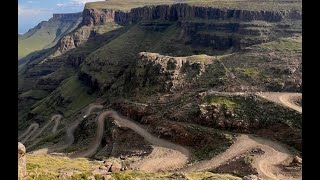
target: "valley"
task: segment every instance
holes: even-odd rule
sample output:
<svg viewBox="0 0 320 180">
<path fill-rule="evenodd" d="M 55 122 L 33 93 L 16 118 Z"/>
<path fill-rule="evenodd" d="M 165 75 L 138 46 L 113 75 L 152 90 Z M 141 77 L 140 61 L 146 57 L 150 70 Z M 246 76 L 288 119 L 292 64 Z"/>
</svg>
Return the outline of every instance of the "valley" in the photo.
<svg viewBox="0 0 320 180">
<path fill-rule="evenodd" d="M 203 1 L 191 0 L 181 1 L 109 0 L 105 1 L 87 3 L 82 13 L 54 15 L 48 22 L 43 22 L 22 36 L 18 36 L 19 54 L 18 91 L 18 142 L 23 143 L 24 149 L 18 143 L 19 157 L 26 157 L 26 179 L 200 179 L 242 179 L 246 180 L 263 179 L 302 179 L 302 16 L 301 1 L 259 1 L 255 0 L 239 1 Z M 44 28 L 48 28 L 53 33 L 61 32 L 54 37 L 43 34 Z M 33 42 L 40 40 L 39 35 L 49 40 L 42 41 L 50 44 L 38 44 Z M 30 44 L 37 44 L 31 51 L 23 51 Z"/>
</svg>

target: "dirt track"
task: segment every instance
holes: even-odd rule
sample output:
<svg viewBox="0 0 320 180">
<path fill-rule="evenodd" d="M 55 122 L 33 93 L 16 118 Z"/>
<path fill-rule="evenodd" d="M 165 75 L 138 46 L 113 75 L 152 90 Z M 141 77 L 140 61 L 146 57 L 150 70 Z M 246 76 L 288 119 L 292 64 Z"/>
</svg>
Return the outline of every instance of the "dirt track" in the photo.
<svg viewBox="0 0 320 180">
<path fill-rule="evenodd" d="M 35 140 L 54 120 L 55 122 L 55 124 L 53 128 L 52 129 L 52 133 L 55 133 L 56 132 L 59 125 L 60 121 L 62 117 L 62 115 L 58 114 L 54 114 L 56 115 L 53 115 L 49 121 L 38 131 L 38 133 L 33 136 L 30 140 L 31 141 Z M 31 148 L 37 144 L 41 139 L 36 140 L 38 141 L 32 142 L 34 143 L 26 147 L 27 150 Z"/>
<path fill-rule="evenodd" d="M 245 135 L 243 134 L 238 137 L 236 142 L 227 150 L 223 153 L 216 156 L 210 160 L 203 161 L 197 164 L 179 170 L 185 172 L 204 171 L 209 169 L 213 169 L 236 156 L 240 155 L 251 149 L 256 148 L 260 148 L 265 151 L 265 154 L 255 160 L 253 164 L 257 169 L 260 177 L 264 179 L 287 179 L 285 180 L 294 179 L 302 179 L 300 178 L 294 178 L 288 175 L 282 174 L 280 170 L 275 166 L 279 164 L 285 160 L 290 157 L 291 153 L 286 147 L 286 146 L 274 141 L 268 140 L 263 138 L 255 137 L 251 135 Z"/>
<path fill-rule="evenodd" d="M 55 124 L 52 130 L 53 133 L 55 133 L 60 122 L 60 120 L 62 117 L 62 115 L 58 114 L 54 115 L 53 115 L 49 121 L 38 131 L 38 133 L 33 136 L 30 140 L 31 141 L 35 140 L 51 123 L 53 121 L 55 121 Z"/>
<path fill-rule="evenodd" d="M 103 107 L 102 105 L 90 104 L 87 110 L 84 115 L 85 116 L 81 116 L 81 118 L 74 123 L 69 127 L 68 127 L 66 131 L 66 135 L 65 139 L 66 143 L 61 146 L 54 148 L 55 151 L 60 151 L 67 148 L 68 147 L 74 142 L 74 132 L 75 130 L 79 125 L 85 118 L 83 117 L 86 117 L 91 114 L 93 110 L 98 109 L 104 108 Z"/>
<path fill-rule="evenodd" d="M 115 121 L 120 127 L 126 127 L 134 131 L 138 134 L 145 138 L 145 140 L 156 146 L 160 146 L 162 147 L 171 149 L 173 151 L 177 151 L 181 153 L 176 153 L 176 156 L 170 158 L 171 162 L 177 161 L 181 162 L 182 161 L 181 165 L 186 164 L 190 156 L 189 150 L 181 146 L 162 139 L 157 138 L 141 127 L 136 123 L 120 115 L 116 111 L 110 110 L 106 111 L 102 112 L 99 116 L 97 120 L 97 127 L 96 136 L 93 142 L 89 146 L 87 150 L 82 152 L 77 152 L 71 155 L 71 157 L 87 157 L 93 155 L 97 150 L 100 145 L 103 136 L 104 124 L 106 117 L 112 117 Z M 168 159 L 162 159 L 163 163 L 161 165 L 161 160 L 158 159 L 157 161 L 152 163 L 151 161 L 155 161 L 154 159 L 149 162 L 145 162 L 144 164 L 152 165 L 160 167 L 165 168 L 169 168 L 167 166 L 171 167 L 173 163 L 168 163 Z"/>
<path fill-rule="evenodd" d="M 281 104 L 297 111 L 301 113 L 302 113 L 302 107 L 296 104 L 295 101 L 300 99 L 302 98 L 302 94 L 300 93 L 289 93 L 271 92 L 265 92 L 261 93 L 257 93 L 257 95 L 261 97 L 270 101 L 272 101 L 276 103 Z"/>
<path fill-rule="evenodd" d="M 93 110 L 98 109 L 103 107 L 102 105 L 90 104 L 88 108 L 84 114 L 81 118 L 66 129 L 66 136 L 65 143 L 63 143 L 60 145 L 48 148 L 39 149 L 35 151 L 31 152 L 34 154 L 45 154 L 50 153 L 56 151 L 60 151 L 65 149 L 71 145 L 74 141 L 74 132 L 78 125 L 85 119 L 84 116 L 88 116 L 89 115 L 91 114 Z M 58 123 L 56 123 L 52 130 L 53 134 L 57 129 L 58 125 Z M 40 140 L 39 140 L 35 142 L 30 146 L 27 147 L 30 148 L 37 144 Z M 50 124 L 51 121 L 47 123 Z"/>
<path fill-rule="evenodd" d="M 28 128 L 23 134 L 18 137 L 18 141 L 19 140 L 24 137 L 25 137 L 22 141 L 21 139 L 21 143 L 25 143 L 35 132 L 39 127 L 39 124 L 38 123 L 34 123 L 32 124 L 28 127 Z"/>
<path fill-rule="evenodd" d="M 171 171 L 179 168 L 185 165 L 188 160 L 188 157 L 183 155 L 181 152 L 174 150 L 162 147 L 157 146 L 153 146 L 153 150 L 152 150 L 151 154 L 148 155 L 131 164 L 130 163 L 130 168 L 137 169 L 144 171 L 154 173 L 152 172 L 165 171 Z"/>
<path fill-rule="evenodd" d="M 55 124 L 52 130 L 52 131 L 54 134 L 57 130 L 59 124 L 62 117 L 61 115 L 57 114 L 55 115 L 53 115 L 50 120 L 49 120 L 47 124 L 44 125 L 42 129 L 30 139 L 30 142 L 31 141 L 37 138 L 43 131 L 45 129 L 50 125 L 53 120 L 55 121 Z M 19 136 L 18 140 L 19 140 L 24 137 L 25 137 L 22 141 L 21 139 L 21 143 L 24 143 L 29 140 L 30 137 L 34 134 L 39 127 L 39 124 L 37 123 L 32 123 L 28 128 L 23 134 Z"/>
<path fill-rule="evenodd" d="M 161 170 L 172 170 L 180 167 L 187 163 L 190 157 L 190 153 L 189 150 L 179 145 L 155 137 L 136 123 L 120 115 L 116 111 L 108 110 L 101 113 L 97 119 L 97 127 L 96 136 L 93 142 L 88 147 L 88 149 L 82 152 L 77 152 L 71 155 L 71 157 L 85 157 L 92 156 L 97 150 L 100 145 L 103 136 L 104 124 L 106 117 L 112 117 L 117 125 L 128 128 L 145 138 L 145 140 L 153 144 L 154 149 L 152 153 L 145 158 L 133 164 L 133 166 L 145 171 L 154 172 Z M 301 177 L 295 178 L 287 174 L 285 174 L 276 166 L 291 156 L 290 151 L 283 145 L 277 142 L 261 138 L 255 137 L 251 135 L 245 135 L 243 134 L 238 137 L 236 142 L 226 151 L 209 160 L 203 161 L 199 163 L 179 170 L 185 172 L 203 171 L 215 168 L 234 157 L 240 155 L 253 148 L 260 148 L 265 151 L 265 154 L 256 158 L 253 164 L 256 167 L 260 177 L 264 179 L 301 179 Z M 287 106 L 299 112 L 302 112 L 301 107 L 294 103 L 297 99 L 301 98 L 301 94 L 297 93 L 269 93 L 261 93 L 257 95 L 268 100 Z M 85 118 L 82 118 L 67 129 L 67 146 L 71 145 L 74 139 L 73 134 L 74 130 L 81 122 Z M 102 105 L 91 105 L 88 109 L 85 115 L 89 115 L 93 109 L 97 108 L 101 109 Z M 28 131 L 32 131 L 30 126 L 29 129 L 22 135 L 28 134 Z"/>
</svg>

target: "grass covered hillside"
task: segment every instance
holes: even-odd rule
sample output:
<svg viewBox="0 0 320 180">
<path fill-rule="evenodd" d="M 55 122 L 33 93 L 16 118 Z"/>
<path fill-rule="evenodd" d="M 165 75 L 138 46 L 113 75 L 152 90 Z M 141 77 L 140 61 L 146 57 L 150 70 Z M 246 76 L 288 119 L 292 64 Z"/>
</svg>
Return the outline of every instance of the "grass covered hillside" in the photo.
<svg viewBox="0 0 320 180">
<path fill-rule="evenodd" d="M 107 0 L 86 4 L 81 17 L 62 15 L 56 15 L 47 22 L 43 22 L 22 36 L 18 35 L 19 51 L 20 65 L 18 83 L 18 139 L 26 149 L 28 179 L 89 179 L 93 180 L 108 179 L 126 180 L 181 179 L 203 180 L 214 179 L 301 179 L 302 118 L 302 21 L 301 0 L 286 1 L 254 0 Z"/>
<path fill-rule="evenodd" d="M 78 26 L 82 19 L 81 13 L 77 13 L 70 17 L 53 17 L 48 21 L 44 21 L 40 23 L 35 27 L 31 29 L 26 33 L 22 35 L 18 35 L 18 58 L 20 59 L 28 55 L 33 52 L 49 48 L 55 45 L 62 36 L 72 31 Z"/>
</svg>

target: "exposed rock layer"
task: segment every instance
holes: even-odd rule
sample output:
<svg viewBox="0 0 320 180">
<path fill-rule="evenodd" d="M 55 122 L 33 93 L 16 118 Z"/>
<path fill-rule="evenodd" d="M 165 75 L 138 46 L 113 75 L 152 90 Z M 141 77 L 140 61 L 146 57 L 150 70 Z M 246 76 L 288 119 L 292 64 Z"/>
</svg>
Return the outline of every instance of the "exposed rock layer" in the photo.
<svg viewBox="0 0 320 180">
<path fill-rule="evenodd" d="M 230 9 L 225 9 L 209 7 L 205 7 L 191 6 L 187 4 L 175 4 L 173 5 L 167 5 L 149 6 L 134 8 L 129 12 L 125 12 L 117 10 L 107 9 L 84 9 L 83 14 L 83 25 L 100 25 L 105 24 L 109 22 L 115 22 L 121 24 L 128 24 L 136 22 L 143 19 L 150 20 L 158 19 L 163 20 L 167 20 L 174 21 L 178 20 L 195 18 L 204 19 L 217 19 L 221 20 L 228 19 L 235 19 L 243 21 L 248 21 L 259 20 L 271 22 L 276 22 L 280 21 L 285 18 L 296 19 L 302 19 L 302 13 L 296 10 L 284 11 L 267 11 L 263 10 L 257 11 L 250 10 Z"/>
</svg>

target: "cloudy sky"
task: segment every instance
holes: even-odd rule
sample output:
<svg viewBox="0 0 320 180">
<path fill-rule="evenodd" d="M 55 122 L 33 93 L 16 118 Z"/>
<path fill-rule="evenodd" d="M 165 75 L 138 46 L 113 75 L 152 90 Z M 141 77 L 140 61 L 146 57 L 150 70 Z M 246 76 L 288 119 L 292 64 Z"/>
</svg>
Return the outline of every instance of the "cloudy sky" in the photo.
<svg viewBox="0 0 320 180">
<path fill-rule="evenodd" d="M 31 28 L 37 25 L 40 21 L 45 21 L 51 18 L 53 13 L 62 13 L 81 12 L 86 2 L 102 1 L 100 0 L 18 0 L 18 32 L 21 33 L 25 33 Z"/>
</svg>

